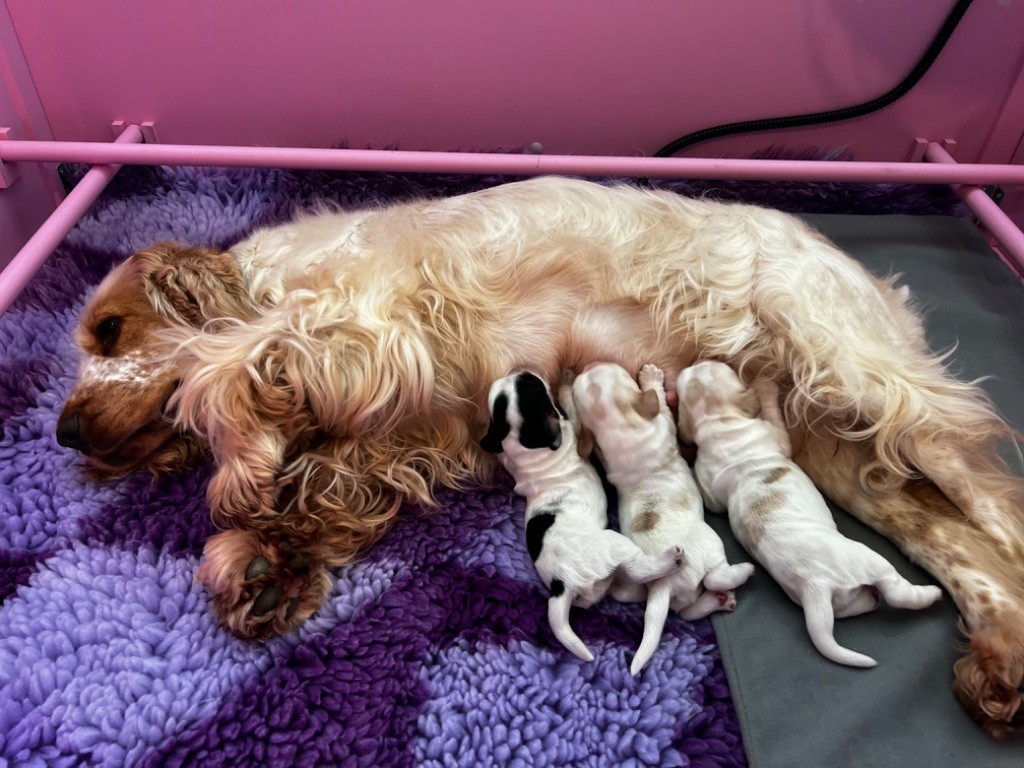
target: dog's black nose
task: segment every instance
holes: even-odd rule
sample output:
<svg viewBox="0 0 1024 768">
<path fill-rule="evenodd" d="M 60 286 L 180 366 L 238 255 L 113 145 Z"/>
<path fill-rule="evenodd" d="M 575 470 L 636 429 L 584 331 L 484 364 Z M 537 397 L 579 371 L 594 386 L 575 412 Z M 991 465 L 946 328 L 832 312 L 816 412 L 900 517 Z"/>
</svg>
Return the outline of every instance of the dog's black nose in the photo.
<svg viewBox="0 0 1024 768">
<path fill-rule="evenodd" d="M 60 419 L 57 425 L 56 432 L 56 438 L 59 445 L 79 451 L 88 454 L 88 445 L 81 433 L 81 421 L 78 413 L 73 413 Z"/>
</svg>

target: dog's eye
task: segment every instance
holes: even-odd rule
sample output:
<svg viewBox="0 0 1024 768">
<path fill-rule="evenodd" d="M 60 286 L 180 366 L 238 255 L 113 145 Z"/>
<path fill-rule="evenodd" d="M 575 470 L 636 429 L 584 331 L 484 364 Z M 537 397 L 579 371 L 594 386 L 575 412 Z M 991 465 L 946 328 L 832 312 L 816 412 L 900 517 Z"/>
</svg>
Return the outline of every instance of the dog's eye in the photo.
<svg viewBox="0 0 1024 768">
<path fill-rule="evenodd" d="M 110 352 L 118 340 L 120 334 L 122 321 L 121 317 L 116 316 L 112 316 L 105 319 L 99 323 L 96 329 L 96 335 L 98 340 L 103 348 L 104 352 Z"/>
</svg>

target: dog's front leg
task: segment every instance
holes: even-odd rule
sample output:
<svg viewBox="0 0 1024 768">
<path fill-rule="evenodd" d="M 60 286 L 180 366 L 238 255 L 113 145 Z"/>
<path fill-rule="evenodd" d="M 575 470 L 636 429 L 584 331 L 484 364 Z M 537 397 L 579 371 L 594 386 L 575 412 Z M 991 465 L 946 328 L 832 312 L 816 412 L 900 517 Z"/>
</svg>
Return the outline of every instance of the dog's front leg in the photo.
<svg viewBox="0 0 1024 768">
<path fill-rule="evenodd" d="M 245 437 L 235 434 L 220 435 L 214 449 L 220 464 L 207 489 L 207 503 L 214 523 L 220 528 L 256 529 L 265 527 L 277 519 L 277 481 L 284 459 L 286 441 L 281 433 L 270 429 Z"/>
</svg>

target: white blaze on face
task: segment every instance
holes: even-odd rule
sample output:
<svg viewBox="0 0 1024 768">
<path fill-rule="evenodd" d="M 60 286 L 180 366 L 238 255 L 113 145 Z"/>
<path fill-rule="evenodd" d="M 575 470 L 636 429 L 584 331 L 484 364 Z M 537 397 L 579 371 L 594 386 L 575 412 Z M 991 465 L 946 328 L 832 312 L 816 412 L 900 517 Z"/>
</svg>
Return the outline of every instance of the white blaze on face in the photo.
<svg viewBox="0 0 1024 768">
<path fill-rule="evenodd" d="M 79 377 L 79 383 L 92 385 L 111 384 L 133 387 L 142 387 L 150 384 L 155 376 L 167 366 L 151 357 L 145 356 L 136 351 L 127 355 L 115 357 L 106 357 L 84 354 L 81 363 Z"/>
</svg>

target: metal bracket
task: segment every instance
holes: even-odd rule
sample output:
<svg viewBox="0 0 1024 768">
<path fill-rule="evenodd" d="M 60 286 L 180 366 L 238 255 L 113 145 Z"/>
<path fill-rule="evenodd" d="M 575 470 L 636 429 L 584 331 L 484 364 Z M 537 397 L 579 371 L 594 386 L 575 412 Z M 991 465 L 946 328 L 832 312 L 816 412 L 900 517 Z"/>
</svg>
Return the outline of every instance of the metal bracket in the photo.
<svg viewBox="0 0 1024 768">
<path fill-rule="evenodd" d="M 914 139 L 908 159 L 909 162 L 919 162 L 923 160 L 927 148 L 930 142 L 930 139 L 918 137 Z M 956 140 L 947 137 L 939 142 L 942 147 L 951 155 L 954 155 L 957 144 Z"/>
<path fill-rule="evenodd" d="M 160 143 L 155 121 L 147 121 L 138 123 L 143 136 L 144 143 L 149 144 L 155 144 Z M 129 123 L 125 121 L 119 120 L 111 122 L 111 128 L 114 138 L 118 138 L 122 134 Z"/>
<path fill-rule="evenodd" d="M 5 189 L 10 187 L 18 178 L 18 170 L 16 165 L 12 163 L 5 164 L 0 158 L 0 189 Z M 0 140 L 6 140 L 11 138 L 11 129 L 6 127 L 0 127 Z"/>
</svg>

